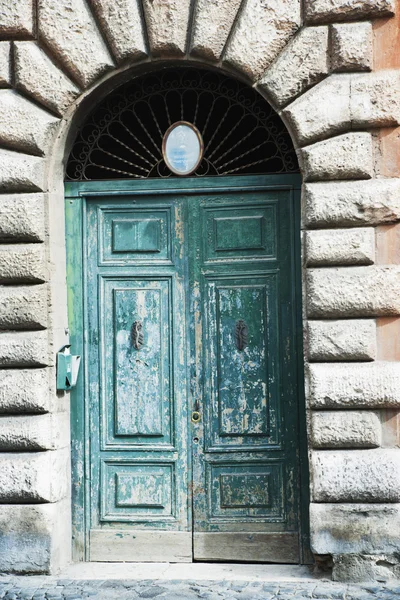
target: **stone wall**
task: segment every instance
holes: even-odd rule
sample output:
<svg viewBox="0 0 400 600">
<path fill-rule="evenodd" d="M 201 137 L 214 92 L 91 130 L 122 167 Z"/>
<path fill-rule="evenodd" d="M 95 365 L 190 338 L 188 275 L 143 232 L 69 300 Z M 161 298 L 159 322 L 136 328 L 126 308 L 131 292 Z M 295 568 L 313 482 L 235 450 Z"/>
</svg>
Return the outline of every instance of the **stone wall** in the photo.
<svg viewBox="0 0 400 600">
<path fill-rule="evenodd" d="M 251 0 L 73 0 L 0 0 L 0 501 L 0 564 L 4 571 L 50 572 L 70 559 L 69 397 L 55 394 L 54 354 L 67 340 L 63 184 L 63 164 L 78 117 L 105 88 L 137 68 L 144 69 L 161 60 L 192 60 L 213 65 L 244 78 L 265 96 L 286 122 L 299 154 L 304 180 L 303 203 L 307 385 L 311 483 L 311 543 L 314 554 L 334 556 L 334 578 L 372 578 L 399 569 L 395 555 L 399 552 L 400 470 L 399 430 L 400 398 L 400 293 L 400 229 L 400 165 L 395 156 L 399 147 L 400 97 L 400 65 L 396 60 L 395 0 Z"/>
</svg>

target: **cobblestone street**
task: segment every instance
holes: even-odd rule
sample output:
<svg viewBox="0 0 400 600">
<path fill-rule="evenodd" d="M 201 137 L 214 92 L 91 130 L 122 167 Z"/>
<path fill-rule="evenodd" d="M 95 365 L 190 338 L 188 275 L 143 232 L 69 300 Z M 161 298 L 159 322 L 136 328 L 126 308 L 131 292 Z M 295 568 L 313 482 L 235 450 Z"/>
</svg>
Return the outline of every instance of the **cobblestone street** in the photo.
<svg viewBox="0 0 400 600">
<path fill-rule="evenodd" d="M 36 576 L 34 577 L 0 577 L 0 600 L 80 600 L 86 598 L 95 598 L 101 600 L 129 600 L 138 598 L 164 600 L 195 600 L 199 599 L 210 600 L 302 600 L 309 599 L 320 600 L 391 600 L 400 598 L 400 583 L 386 584 L 343 585 L 325 580 L 305 581 L 298 583 L 231 581 L 208 581 L 134 580 L 70 580 Z"/>
</svg>

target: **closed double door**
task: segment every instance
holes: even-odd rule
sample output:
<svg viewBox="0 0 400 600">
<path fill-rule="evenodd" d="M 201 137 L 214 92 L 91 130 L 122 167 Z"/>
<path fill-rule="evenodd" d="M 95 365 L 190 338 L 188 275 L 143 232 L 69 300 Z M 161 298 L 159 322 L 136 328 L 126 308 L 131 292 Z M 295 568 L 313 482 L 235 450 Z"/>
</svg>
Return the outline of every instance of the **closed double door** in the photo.
<svg viewBox="0 0 400 600">
<path fill-rule="evenodd" d="M 205 190 L 174 189 L 173 181 L 135 195 L 120 187 L 118 194 L 111 194 L 94 184 L 92 194 L 80 196 L 83 230 L 84 326 L 86 331 L 84 352 L 85 382 L 79 402 L 83 402 L 86 419 L 86 481 L 85 488 L 87 560 L 96 561 L 204 561 L 299 562 L 299 493 L 295 326 L 295 299 L 293 189 L 287 187 L 272 189 L 256 185 Z"/>
</svg>

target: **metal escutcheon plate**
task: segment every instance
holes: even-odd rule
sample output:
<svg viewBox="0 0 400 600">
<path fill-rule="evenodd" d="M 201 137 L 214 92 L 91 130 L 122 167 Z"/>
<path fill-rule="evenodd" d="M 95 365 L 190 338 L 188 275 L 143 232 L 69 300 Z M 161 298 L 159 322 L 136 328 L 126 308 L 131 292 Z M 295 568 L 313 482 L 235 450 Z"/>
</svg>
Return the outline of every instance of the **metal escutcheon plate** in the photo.
<svg viewBox="0 0 400 600">
<path fill-rule="evenodd" d="M 200 421 L 201 417 L 200 413 L 198 411 L 194 411 L 192 414 L 192 419 L 191 419 L 193 423 L 198 423 Z"/>
</svg>

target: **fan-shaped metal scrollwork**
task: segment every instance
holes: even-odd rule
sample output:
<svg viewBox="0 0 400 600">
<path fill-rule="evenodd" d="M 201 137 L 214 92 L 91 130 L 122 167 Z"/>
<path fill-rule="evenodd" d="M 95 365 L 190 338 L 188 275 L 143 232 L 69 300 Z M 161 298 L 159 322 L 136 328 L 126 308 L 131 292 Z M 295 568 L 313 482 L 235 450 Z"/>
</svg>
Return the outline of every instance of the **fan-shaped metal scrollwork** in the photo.
<svg viewBox="0 0 400 600">
<path fill-rule="evenodd" d="M 289 134 L 280 118 L 264 99 L 252 88 L 224 75 L 201 69 L 187 67 L 165 70 L 137 78 L 119 88 L 100 103 L 80 130 L 69 158 L 66 177 L 73 181 L 120 178 L 172 177 L 162 157 L 162 141 L 165 131 L 175 122 L 183 120 L 194 124 L 200 131 L 204 141 L 204 157 L 196 172 L 196 176 L 259 173 L 281 173 L 298 172 L 298 162 Z"/>
</svg>

